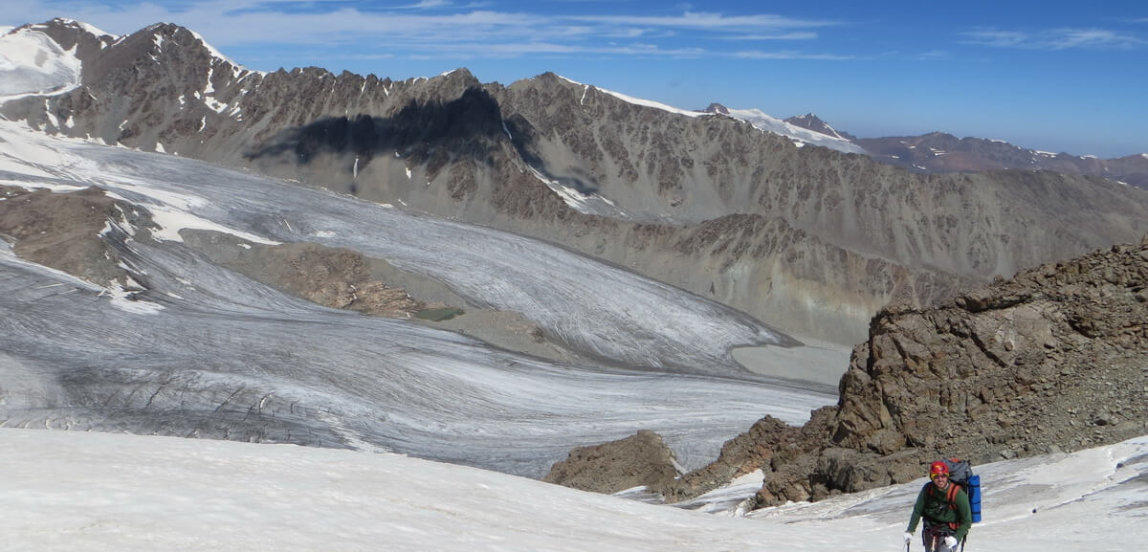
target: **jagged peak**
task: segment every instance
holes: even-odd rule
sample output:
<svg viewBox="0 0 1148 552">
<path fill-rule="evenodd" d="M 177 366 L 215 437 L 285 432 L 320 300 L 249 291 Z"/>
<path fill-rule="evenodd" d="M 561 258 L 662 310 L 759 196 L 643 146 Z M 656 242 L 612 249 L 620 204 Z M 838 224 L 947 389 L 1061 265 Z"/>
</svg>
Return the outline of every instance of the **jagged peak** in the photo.
<svg viewBox="0 0 1148 552">
<path fill-rule="evenodd" d="M 288 71 L 282 68 L 277 72 L 283 72 L 295 76 L 304 75 L 320 79 L 333 78 L 337 78 L 334 74 L 324 68 L 316 66 L 309 66 L 305 67 L 295 67 Z"/>
<path fill-rule="evenodd" d="M 446 82 L 461 84 L 468 88 L 481 86 L 481 82 L 465 67 L 461 67 L 440 74 L 435 79 L 441 79 Z"/>
<path fill-rule="evenodd" d="M 24 27 L 35 29 L 45 28 L 46 29 L 61 28 L 82 31 L 87 33 L 96 38 L 107 36 L 112 37 L 117 36 L 107 32 L 90 24 L 79 21 L 73 19 L 57 17 L 43 23 L 25 25 Z"/>
<path fill-rule="evenodd" d="M 141 29 L 132 34 L 161 34 L 168 37 L 173 37 L 180 31 L 190 32 L 191 31 L 177 24 L 170 22 L 158 22 Z"/>
<path fill-rule="evenodd" d="M 563 86 L 574 86 L 585 90 L 594 89 L 598 89 L 595 86 L 577 81 L 568 77 L 549 71 L 528 79 L 523 79 L 527 82 L 534 82 L 542 84 L 555 84 Z"/>
<path fill-rule="evenodd" d="M 117 40 L 116 45 L 146 40 L 155 44 L 156 49 L 161 49 L 165 43 L 169 40 L 183 47 L 196 47 L 203 48 L 213 60 L 211 65 L 220 64 L 230 65 L 236 73 L 247 69 L 231 59 L 209 43 L 203 36 L 192 30 L 175 23 L 167 22 L 158 22 Z"/>
<path fill-rule="evenodd" d="M 703 112 L 716 114 L 729 115 L 730 113 L 729 108 L 720 103 L 714 102 L 709 105 Z"/>
<path fill-rule="evenodd" d="M 556 80 L 566 81 L 571 83 L 578 84 L 582 84 L 553 72 L 551 70 L 536 76 L 535 79 L 543 81 Z"/>
<path fill-rule="evenodd" d="M 926 134 L 924 137 L 933 138 L 958 139 L 955 135 L 939 131 L 934 131 Z"/>
</svg>

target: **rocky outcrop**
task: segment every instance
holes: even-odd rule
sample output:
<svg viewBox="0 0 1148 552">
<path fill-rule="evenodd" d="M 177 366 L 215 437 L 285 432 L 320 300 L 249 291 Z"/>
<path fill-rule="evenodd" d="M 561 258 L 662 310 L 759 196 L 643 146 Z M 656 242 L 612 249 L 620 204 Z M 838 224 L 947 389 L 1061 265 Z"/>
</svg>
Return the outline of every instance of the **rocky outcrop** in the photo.
<svg viewBox="0 0 1148 552">
<path fill-rule="evenodd" d="M 361 312 L 365 314 L 395 318 L 407 318 L 432 308 L 444 308 L 445 304 L 431 305 L 410 297 L 404 289 L 386 284 L 372 273 L 373 260 L 355 251 L 339 248 L 330 248 L 314 243 L 297 243 L 268 245 L 238 240 L 233 236 L 216 232 L 202 231 L 185 231 L 185 242 L 208 257 L 213 262 L 236 271 L 275 288 L 324 306 Z"/>
<path fill-rule="evenodd" d="M 807 424 L 797 428 L 767 416 L 745 433 L 727 442 L 716 461 L 657 489 L 670 502 L 710 491 L 739 475 L 762 469 L 766 480 L 757 497 L 757 506 L 821 499 L 842 492 L 854 492 L 920 478 L 929 462 L 942 457 L 962 457 L 978 463 L 1110 444 L 1148 432 L 1148 302 L 1148 236 L 1137 245 L 1119 245 L 1069 261 L 1041 266 L 966 292 L 944 304 L 923 310 L 896 303 L 881 310 L 872 320 L 869 339 L 855 348 L 847 373 L 841 378 L 839 405 L 816 410 Z M 573 455 L 560 469 L 567 473 L 593 469 L 605 475 L 617 472 L 608 462 L 633 463 L 624 450 L 608 456 Z M 598 481 L 599 488 L 612 488 L 610 483 Z"/>
<path fill-rule="evenodd" d="M 99 187 L 63 193 L 0 186 L 0 236 L 9 241 L 14 254 L 29 261 L 56 269 L 103 287 L 117 287 L 131 293 L 147 289 L 146 272 L 131 269 L 131 243 L 139 232 L 147 232 L 152 228 L 150 214 L 142 209 L 109 197 Z M 285 244 L 272 246 L 239 240 L 233 236 L 207 231 L 185 231 L 184 240 L 191 246 L 221 265 L 249 276 L 273 287 L 325 306 L 396 318 L 408 318 L 423 312 L 448 307 L 440 303 L 430 304 L 411 298 L 403 288 L 388 285 L 380 279 L 375 268 L 380 262 L 350 250 L 329 248 L 309 243 Z"/>
<path fill-rule="evenodd" d="M 1061 450 L 1068 451 L 1115 442 L 1148 432 L 1148 287 L 1148 238 L 1136 245 L 1120 245 L 1065 262 L 1045 265 L 967 292 L 938 307 L 921 310 L 892 304 L 872 319 L 869 340 L 855 348 L 849 369 L 840 382 L 840 401 L 829 427 L 798 444 L 797 461 L 770 472 L 759 498 L 763 506 L 908 481 L 924 474 L 922 466 L 934 458 L 956 456 L 978 463 Z"/>
<path fill-rule="evenodd" d="M 127 203 L 110 198 L 101 189 L 93 187 L 70 193 L 56 193 L 46 190 L 29 191 L 19 188 L 0 186 L 0 236 L 9 241 L 15 254 L 32 262 L 59 270 L 99 285 L 139 289 L 140 284 L 126 268 L 116 245 L 132 238 L 123 228 L 132 227 L 150 227 L 150 217 Z"/>
<path fill-rule="evenodd" d="M 658 493 L 665 493 L 673 489 L 679 473 L 677 464 L 672 451 L 657 433 L 643 430 L 627 438 L 603 444 L 576 448 L 571 451 L 567 460 L 557 462 L 543 480 L 549 482 L 587 491 L 610 494 L 641 486 Z"/>
</svg>

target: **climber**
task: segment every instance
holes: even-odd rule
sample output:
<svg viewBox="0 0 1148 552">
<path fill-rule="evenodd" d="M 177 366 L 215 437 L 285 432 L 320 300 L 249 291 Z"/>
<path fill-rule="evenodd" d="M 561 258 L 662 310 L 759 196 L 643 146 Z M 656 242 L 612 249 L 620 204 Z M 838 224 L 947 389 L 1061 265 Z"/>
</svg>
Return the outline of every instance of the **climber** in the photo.
<svg viewBox="0 0 1148 552">
<path fill-rule="evenodd" d="M 943 461 L 937 461 L 930 465 L 930 482 L 926 483 L 919 493 L 904 537 L 906 545 L 910 544 L 918 522 L 924 517 L 924 527 L 922 533 L 923 544 L 926 552 L 955 552 L 958 546 L 963 543 L 972 523 L 972 518 L 968 495 L 959 485 L 949 482 L 949 466 Z"/>
</svg>

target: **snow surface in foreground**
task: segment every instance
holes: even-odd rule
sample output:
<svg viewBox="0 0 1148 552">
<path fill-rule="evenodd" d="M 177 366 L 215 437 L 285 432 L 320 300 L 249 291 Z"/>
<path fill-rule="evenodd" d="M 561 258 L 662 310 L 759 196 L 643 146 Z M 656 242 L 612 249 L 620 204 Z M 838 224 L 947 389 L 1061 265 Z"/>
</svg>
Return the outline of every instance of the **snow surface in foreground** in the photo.
<svg viewBox="0 0 1148 552">
<path fill-rule="evenodd" d="M 5 507 L 0 526 L 7 550 L 262 550 L 609 551 L 613 550 L 690 551 L 833 551 L 902 549 L 901 536 L 921 480 L 811 504 L 804 503 L 754 512 L 747 518 L 708 514 L 582 492 L 509 475 L 395 455 L 274 445 L 110 434 L 1 429 L 0 464 L 6 468 L 0 498 Z M 971 551 L 1123 551 L 1148 539 L 1148 440 L 1147 436 L 1119 444 L 1085 451 L 978 466 L 985 490 L 985 521 L 973 527 L 967 549 Z"/>
</svg>

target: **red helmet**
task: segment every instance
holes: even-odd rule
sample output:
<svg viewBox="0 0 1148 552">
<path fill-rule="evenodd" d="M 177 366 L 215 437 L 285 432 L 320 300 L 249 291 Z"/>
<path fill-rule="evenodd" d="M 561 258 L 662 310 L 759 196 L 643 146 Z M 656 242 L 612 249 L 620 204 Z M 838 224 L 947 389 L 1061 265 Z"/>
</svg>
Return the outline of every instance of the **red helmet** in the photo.
<svg viewBox="0 0 1148 552">
<path fill-rule="evenodd" d="M 943 461 L 936 461 L 931 464 L 930 469 L 930 478 L 934 478 L 939 475 L 949 476 L 949 469 L 947 464 Z"/>
</svg>

